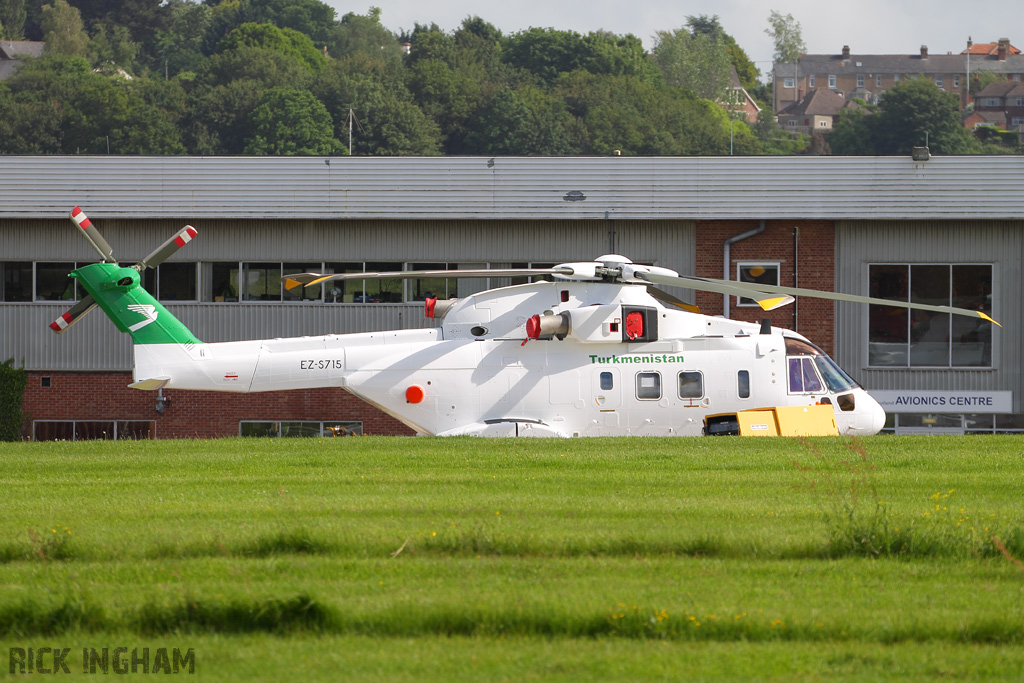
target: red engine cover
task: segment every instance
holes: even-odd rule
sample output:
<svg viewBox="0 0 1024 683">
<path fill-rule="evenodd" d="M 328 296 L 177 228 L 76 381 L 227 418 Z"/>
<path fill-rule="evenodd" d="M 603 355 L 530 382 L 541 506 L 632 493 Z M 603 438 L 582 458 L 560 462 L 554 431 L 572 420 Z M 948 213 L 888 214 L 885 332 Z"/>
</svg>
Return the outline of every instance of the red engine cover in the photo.
<svg viewBox="0 0 1024 683">
<path fill-rule="evenodd" d="M 643 336 L 644 332 L 644 325 L 643 316 L 640 312 L 634 311 L 627 314 L 626 321 L 626 328 L 625 328 L 627 337 L 632 340 Z"/>
<path fill-rule="evenodd" d="M 535 314 L 526 321 L 526 330 L 527 338 L 534 339 L 539 339 L 541 328 L 541 323 L 539 314 Z"/>
</svg>

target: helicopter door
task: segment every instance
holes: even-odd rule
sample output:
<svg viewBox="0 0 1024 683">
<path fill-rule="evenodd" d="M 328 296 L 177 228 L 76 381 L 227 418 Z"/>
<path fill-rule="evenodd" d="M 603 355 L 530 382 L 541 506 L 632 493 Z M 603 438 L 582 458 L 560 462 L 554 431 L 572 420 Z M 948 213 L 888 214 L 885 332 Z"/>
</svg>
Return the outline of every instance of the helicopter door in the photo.
<svg viewBox="0 0 1024 683">
<path fill-rule="evenodd" d="M 593 391 L 594 401 L 598 409 L 603 412 L 610 411 L 615 411 L 621 407 L 621 398 L 620 377 L 617 369 L 602 368 L 594 370 L 593 380 Z"/>
</svg>

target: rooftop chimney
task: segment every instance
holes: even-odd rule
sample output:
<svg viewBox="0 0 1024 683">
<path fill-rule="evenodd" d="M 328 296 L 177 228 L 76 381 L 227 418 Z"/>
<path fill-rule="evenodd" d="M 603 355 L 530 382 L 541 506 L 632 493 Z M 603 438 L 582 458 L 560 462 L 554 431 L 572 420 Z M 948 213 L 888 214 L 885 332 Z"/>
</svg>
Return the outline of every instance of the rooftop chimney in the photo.
<svg viewBox="0 0 1024 683">
<path fill-rule="evenodd" d="M 921 59 L 927 59 L 928 57 L 928 49 L 927 45 L 922 45 L 920 49 L 920 53 Z"/>
<path fill-rule="evenodd" d="M 998 42 L 997 52 L 998 60 L 1005 61 L 1009 50 L 1009 42 L 1010 42 L 1008 38 L 1000 38 Z"/>
<path fill-rule="evenodd" d="M 844 45 L 842 49 L 842 57 L 844 60 L 849 59 L 850 55 L 850 48 L 848 45 Z"/>
</svg>

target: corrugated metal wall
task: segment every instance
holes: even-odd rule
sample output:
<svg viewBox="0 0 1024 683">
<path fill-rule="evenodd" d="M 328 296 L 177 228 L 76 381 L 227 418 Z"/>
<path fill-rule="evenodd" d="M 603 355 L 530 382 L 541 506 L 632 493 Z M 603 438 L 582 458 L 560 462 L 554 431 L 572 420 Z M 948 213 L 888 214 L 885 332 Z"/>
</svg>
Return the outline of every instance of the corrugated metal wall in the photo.
<svg viewBox="0 0 1024 683">
<path fill-rule="evenodd" d="M 654 263 L 686 273 L 695 272 L 695 224 L 691 221 L 625 221 L 619 220 L 531 221 L 237 220 L 195 221 L 200 235 L 173 258 L 190 261 L 277 261 L 500 262 L 558 262 L 591 260 L 613 249 L 638 262 Z M 423 318 L 421 305 L 326 305 L 291 303 L 166 304 L 169 310 L 205 341 L 309 335 L 427 326 L 434 324 Z M 0 358 L 16 357 L 32 370 L 121 370 L 131 368 L 130 342 L 96 311 L 63 335 L 54 335 L 47 326 L 71 304 L 40 302 L 30 304 L 0 304 Z M 94 262 L 97 257 L 69 220 L 39 219 L 0 220 L 0 260 L 71 261 Z M 182 226 L 181 221 L 107 218 L 95 221 L 121 261 L 128 264 L 143 257 Z M 674 288 L 673 295 L 692 301 L 691 292 Z"/>
<path fill-rule="evenodd" d="M 993 267 L 993 317 L 1003 325 L 993 335 L 993 369 L 869 369 L 867 359 L 868 310 L 864 305 L 839 304 L 837 316 L 837 361 L 869 389 L 1013 390 L 1015 410 L 1019 411 L 1022 391 L 1022 322 L 1023 316 L 1021 263 L 1024 252 L 1024 221 L 941 221 L 931 222 L 881 221 L 863 222 L 841 221 L 836 226 L 836 285 L 839 291 L 868 295 L 868 265 L 872 263 L 991 263 Z"/>
<path fill-rule="evenodd" d="M 171 259 L 175 260 L 416 261 L 446 262 L 505 261 L 570 261 L 589 260 L 613 250 L 639 262 L 654 262 L 674 269 L 694 267 L 694 222 L 686 220 L 666 221 L 586 220 L 567 221 L 363 220 L 298 220 L 209 219 L 193 222 L 200 236 Z M 0 260 L 37 260 L 96 261 L 96 254 L 68 220 L 0 219 Z M 93 221 L 113 248 L 115 257 L 124 264 L 140 260 L 184 225 L 185 221 L 99 218 Z M 614 250 L 609 238 L 614 232 Z"/>
</svg>

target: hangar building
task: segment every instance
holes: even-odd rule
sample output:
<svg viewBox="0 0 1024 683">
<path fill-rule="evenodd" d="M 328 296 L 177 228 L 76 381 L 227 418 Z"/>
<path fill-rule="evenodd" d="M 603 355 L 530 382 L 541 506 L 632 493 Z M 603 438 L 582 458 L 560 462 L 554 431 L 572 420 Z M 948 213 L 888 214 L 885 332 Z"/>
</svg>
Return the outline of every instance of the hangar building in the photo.
<svg viewBox="0 0 1024 683">
<path fill-rule="evenodd" d="M 1023 430 L 1021 354 L 1024 157 L 574 157 L 570 158 L 402 157 L 393 158 L 235 157 L 4 156 L 0 158 L 0 360 L 11 358 L 28 370 L 25 437 L 37 439 L 210 437 L 241 434 L 410 433 L 405 426 L 340 389 L 250 394 L 131 391 L 131 342 L 101 314 L 88 315 L 64 335 L 53 335 L 48 326 L 79 297 L 68 271 L 98 258 L 67 217 L 80 204 L 126 264 L 139 260 L 188 222 L 200 235 L 147 277 L 147 287 L 204 342 L 429 326 L 421 304 L 427 294 L 456 298 L 509 280 L 352 281 L 298 296 L 280 289 L 282 273 L 544 266 L 612 253 L 686 273 L 984 309 L 1003 324 L 1003 328 L 879 307 L 804 299 L 768 315 L 774 325 L 795 329 L 819 344 L 886 406 L 892 432 L 985 432 Z M 705 312 L 756 321 L 767 314 L 734 298 L 674 290 Z"/>
</svg>

